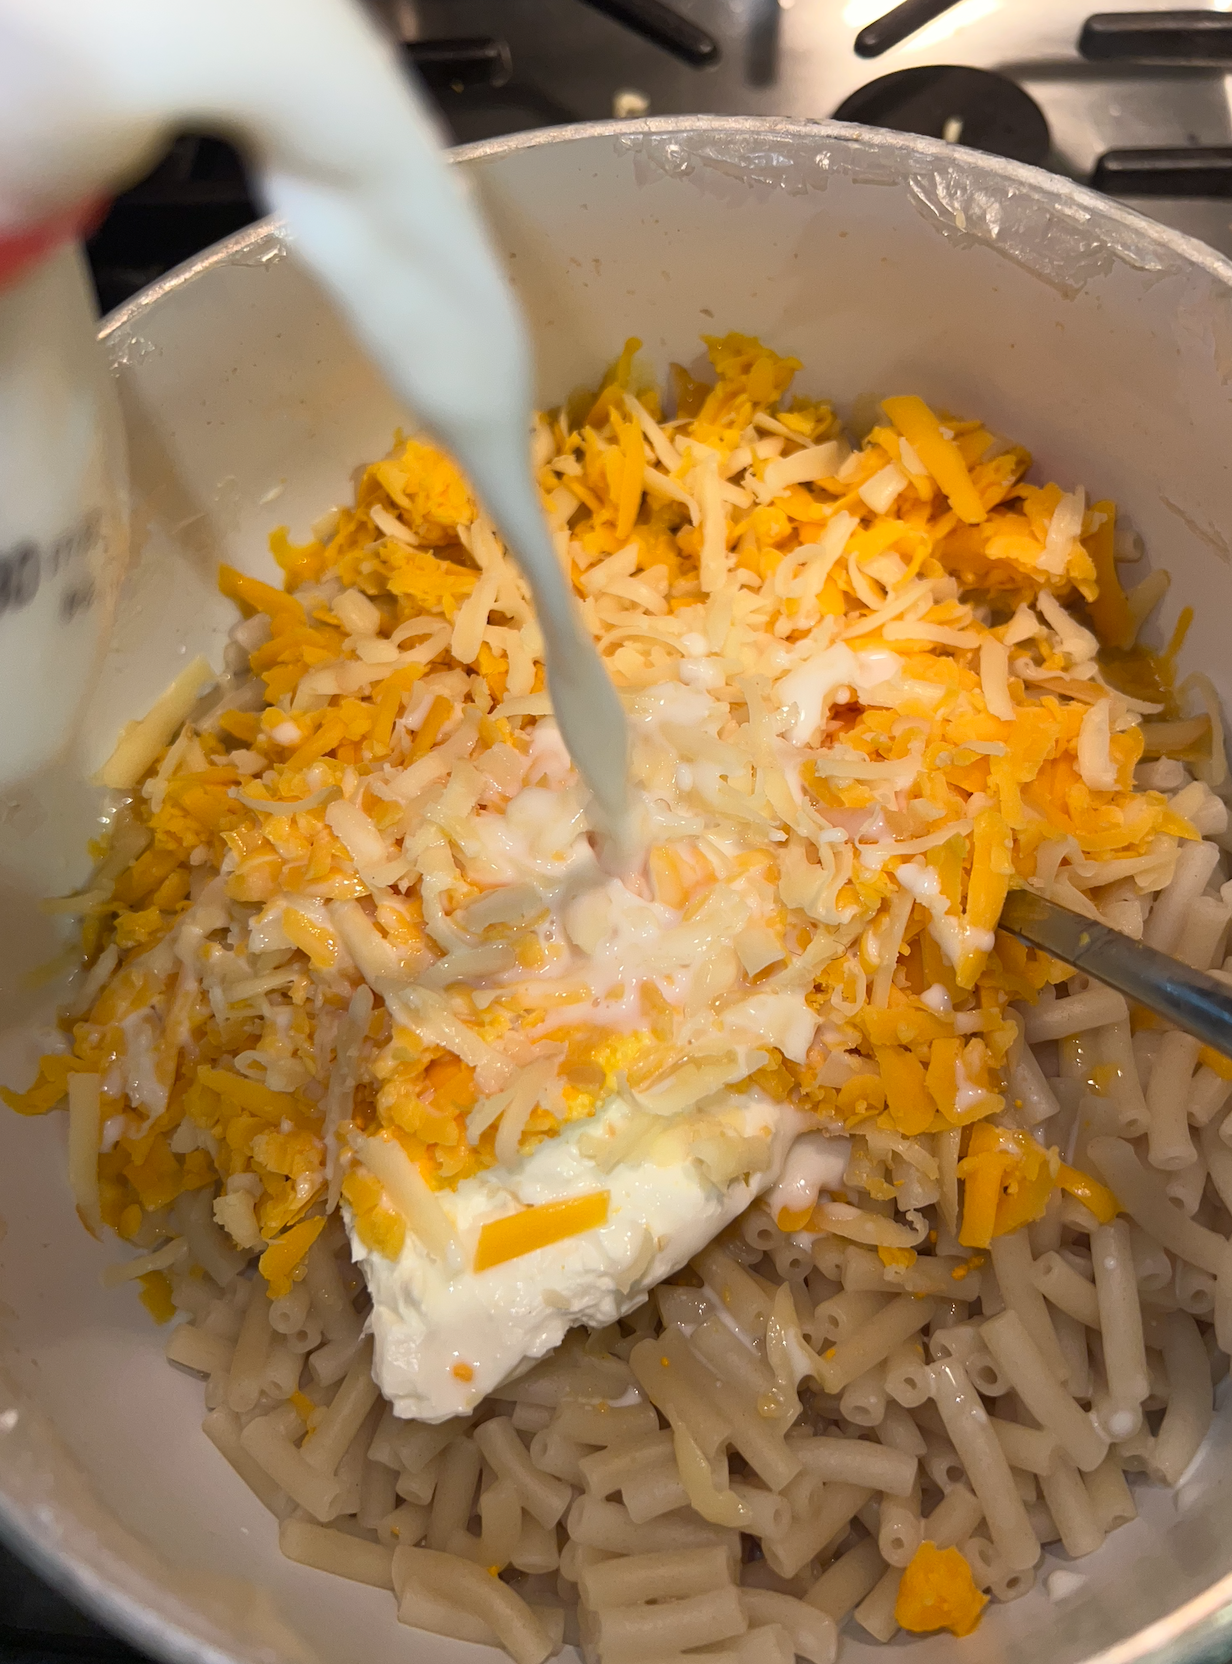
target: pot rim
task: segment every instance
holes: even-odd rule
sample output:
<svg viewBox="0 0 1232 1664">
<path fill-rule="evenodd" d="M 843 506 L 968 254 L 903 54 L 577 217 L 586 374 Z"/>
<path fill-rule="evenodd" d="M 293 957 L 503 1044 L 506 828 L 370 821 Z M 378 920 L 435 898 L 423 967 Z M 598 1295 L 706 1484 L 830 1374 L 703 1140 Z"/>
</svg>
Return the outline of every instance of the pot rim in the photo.
<svg viewBox="0 0 1232 1664">
<path fill-rule="evenodd" d="M 520 132 L 450 148 L 445 154 L 452 163 L 494 162 L 518 153 L 590 139 L 628 140 L 632 138 L 713 133 L 730 136 L 775 134 L 794 140 L 823 140 L 878 152 L 888 157 L 953 163 L 957 154 L 965 170 L 988 173 L 1009 185 L 1025 186 L 1069 208 L 1075 221 L 1103 219 L 1197 267 L 1232 290 L 1232 260 L 1198 240 L 1071 179 L 1042 168 L 924 136 L 823 118 L 692 114 L 581 122 Z M 163 296 L 210 267 L 230 261 L 272 235 L 287 237 L 285 221 L 268 215 L 200 252 L 145 288 L 101 320 L 100 339 L 107 340 Z"/>
<path fill-rule="evenodd" d="M 778 136 L 791 141 L 824 141 L 903 160 L 945 161 L 1011 186 L 1025 187 L 1067 210 L 1072 221 L 1111 224 L 1207 273 L 1232 292 L 1232 261 L 1203 243 L 1068 178 L 1039 168 L 930 138 L 828 119 L 697 114 L 583 122 L 517 133 L 452 148 L 447 154 L 452 163 L 494 162 L 522 152 L 594 139 L 629 140 L 669 135 Z M 142 1608 L 128 1595 L 108 1587 L 84 1558 L 56 1551 L 54 1530 L 40 1530 L 34 1511 L 26 1515 L 0 1493 L 0 1537 L 46 1579 L 129 1640 L 181 1664 L 235 1664 L 232 1656 L 203 1638 Z M 1232 1626 L 1232 1576 L 1231 1572 L 1173 1612 L 1087 1659 L 1086 1664 L 1201 1664 L 1225 1657 Z M 269 240 L 286 238 L 285 223 L 269 215 L 196 254 L 103 318 L 98 337 L 104 345 L 124 336 L 160 300 L 214 266 L 225 265 Z"/>
</svg>

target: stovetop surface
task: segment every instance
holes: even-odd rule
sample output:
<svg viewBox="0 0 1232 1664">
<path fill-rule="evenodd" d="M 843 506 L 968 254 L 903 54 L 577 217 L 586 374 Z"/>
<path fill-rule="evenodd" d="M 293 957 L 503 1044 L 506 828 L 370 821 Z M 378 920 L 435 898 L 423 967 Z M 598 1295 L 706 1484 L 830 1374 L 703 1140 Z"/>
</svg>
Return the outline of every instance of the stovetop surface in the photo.
<svg viewBox="0 0 1232 1664">
<path fill-rule="evenodd" d="M 1099 6 L 1076 0 L 961 0 L 906 41 L 875 59 L 860 58 L 852 48 L 858 31 L 891 8 L 885 0 L 672 0 L 673 7 L 709 30 L 719 41 L 723 56 L 716 68 L 694 70 L 577 0 L 419 0 L 411 15 L 421 35 L 497 35 L 509 44 L 513 73 L 506 87 L 493 91 L 442 95 L 446 117 L 461 142 L 565 120 L 611 118 L 620 92 L 641 93 L 651 115 L 705 112 L 830 117 L 849 96 L 876 76 L 924 65 L 955 64 L 997 71 L 1018 83 L 1041 106 L 1053 136 L 1046 167 L 1085 182 L 1104 152 L 1139 147 L 1232 145 L 1232 80 L 1222 67 L 1157 67 L 1085 62 L 1077 51 L 1082 24 Z M 1126 197 L 1121 199 L 1232 256 L 1232 201 Z M 1104 0 L 1105 9 L 1150 14 L 1163 10 L 1157 0 Z M 1187 9 L 1228 13 L 1232 0 Z"/>
<path fill-rule="evenodd" d="M 397 39 L 419 45 L 444 38 L 503 42 L 508 77 L 437 74 L 435 95 L 446 129 L 457 143 L 521 130 L 623 114 L 740 113 L 825 118 L 877 76 L 930 65 L 955 65 L 999 72 L 1019 84 L 1043 111 L 1051 135 L 1044 165 L 1071 178 L 1088 181 L 1104 153 L 1140 147 L 1232 146 L 1232 78 L 1220 67 L 1160 67 L 1084 62 L 1077 43 L 1090 7 L 1077 0 L 959 0 L 901 44 L 873 59 L 856 56 L 857 33 L 890 9 L 891 0 L 671 0 L 674 9 L 713 36 L 722 55 L 715 67 L 693 69 L 581 0 L 370 0 L 371 9 Z M 101 305 L 106 311 L 176 264 L 248 222 L 258 214 L 235 151 L 215 139 L 184 136 L 149 178 L 121 197 L 90 248 Z M 141 1656 L 106 1634 L 0 1548 L 0 1664 L 137 1664 Z M 1232 255 L 1232 199 L 1120 198 Z M 1103 0 L 1120 12 L 1158 13 L 1159 0 Z M 1232 13 L 1232 0 L 1215 0 L 1188 9 Z"/>
</svg>

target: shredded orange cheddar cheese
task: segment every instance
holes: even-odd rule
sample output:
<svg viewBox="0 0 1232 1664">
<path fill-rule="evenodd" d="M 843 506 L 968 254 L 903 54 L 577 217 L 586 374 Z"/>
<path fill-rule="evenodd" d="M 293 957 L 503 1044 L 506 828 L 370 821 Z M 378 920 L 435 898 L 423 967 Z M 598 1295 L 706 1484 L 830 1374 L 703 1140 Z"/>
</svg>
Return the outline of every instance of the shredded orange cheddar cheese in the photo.
<svg viewBox="0 0 1232 1664">
<path fill-rule="evenodd" d="M 269 1245 L 260 1256 L 259 1269 L 269 1286 L 270 1298 L 278 1298 L 287 1295 L 291 1289 L 295 1271 L 302 1263 L 309 1249 L 325 1226 L 324 1216 L 303 1220 L 289 1229 Z"/>
<path fill-rule="evenodd" d="M 481 1228 L 473 1262 L 473 1270 L 480 1272 L 588 1230 L 599 1228 L 607 1221 L 610 1198 L 610 1192 L 598 1191 L 563 1201 L 544 1203 L 484 1224 Z"/>
<path fill-rule="evenodd" d="M 141 1287 L 140 1300 L 157 1324 L 162 1325 L 172 1320 L 176 1313 L 170 1281 L 164 1272 L 156 1271 L 143 1274 L 138 1280 Z"/>
<path fill-rule="evenodd" d="M 364 1245 L 396 1258 L 409 1223 L 351 1150 L 361 1136 L 395 1139 L 431 1189 L 442 1192 L 535 1148 L 625 1091 L 654 1110 L 655 1125 L 727 1182 L 763 1158 L 700 1106 L 756 1087 L 857 1146 L 845 1194 L 890 1201 L 902 1182 L 886 1143 L 961 1132 L 961 1242 L 974 1249 L 1036 1217 L 1058 1187 L 1103 1220 L 1117 1200 L 1024 1135 L 1001 1130 L 1014 1001 L 1030 1002 L 1065 969 L 995 929 L 1008 889 L 1025 884 L 1070 899 L 1141 874 L 1158 888 L 1195 827 L 1158 792 L 1133 789 L 1144 734 L 1094 654 L 1088 619 L 1126 686 L 1145 687 L 1112 559 L 1114 506 L 1025 481 L 1030 454 L 913 395 L 896 396 L 854 451 L 828 403 L 789 394 L 799 363 L 737 333 L 707 339 L 714 381 L 673 371 L 679 406 L 669 421 L 629 341 L 599 386 L 538 420 L 535 472 L 578 605 L 647 741 L 638 784 L 670 811 L 628 905 L 650 909 L 668 971 L 592 980 L 588 961 L 608 926 L 601 899 L 564 903 L 552 877 L 585 837 L 585 803 L 554 731 L 530 593 L 451 459 L 416 437 L 361 471 L 353 498 L 299 545 L 280 527 L 269 540 L 285 589 L 226 565 L 218 585 L 238 606 L 251 678 L 234 708 L 173 738 L 117 817 L 77 908 L 94 992 L 30 1087 L 0 1093 L 21 1114 L 53 1111 L 75 1070 L 98 1074 L 108 1144 L 97 1165 L 101 1217 L 126 1238 L 203 1188 L 244 1252 L 259 1252 L 271 1293 L 289 1288 L 324 1217 L 340 1203 Z M 494 1221 L 480 1240 L 487 1265 L 601 1221 L 598 1198 Z M 501 1142 L 503 1092 L 544 1048 L 559 1061 Z M 822 694 L 808 680 L 828 655 L 845 668 Z M 860 681 L 872 660 L 893 668 L 884 683 Z M 811 1214 L 786 1211 L 783 1229 L 805 1229 Z M 1171 699 L 1168 655 L 1154 678 Z"/>
<path fill-rule="evenodd" d="M 994 1237 L 1005 1235 L 1043 1217 L 1053 1191 L 1058 1188 L 1086 1205 L 1102 1224 L 1110 1222 L 1119 1210 L 1113 1193 L 1086 1173 L 1063 1164 L 1056 1149 L 1046 1150 L 1026 1132 L 1002 1128 L 984 1122 L 972 1127 L 965 1156 L 957 1170 L 964 1187 L 963 1212 L 959 1241 L 965 1247 L 987 1248 Z"/>
</svg>

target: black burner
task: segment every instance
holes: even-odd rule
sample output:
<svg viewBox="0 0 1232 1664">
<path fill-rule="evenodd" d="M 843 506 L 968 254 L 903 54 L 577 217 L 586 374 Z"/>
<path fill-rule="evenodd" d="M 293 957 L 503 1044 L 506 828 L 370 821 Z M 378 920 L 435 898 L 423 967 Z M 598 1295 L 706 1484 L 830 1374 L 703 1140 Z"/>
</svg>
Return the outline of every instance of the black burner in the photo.
<svg viewBox="0 0 1232 1664">
<path fill-rule="evenodd" d="M 1033 99 L 1013 82 L 998 74 L 967 67 L 942 65 L 911 68 L 874 79 L 848 97 L 834 113 L 834 118 L 950 140 L 977 150 L 1036 165 L 1043 164 L 1050 150 L 1050 134 L 1044 115 Z"/>
</svg>

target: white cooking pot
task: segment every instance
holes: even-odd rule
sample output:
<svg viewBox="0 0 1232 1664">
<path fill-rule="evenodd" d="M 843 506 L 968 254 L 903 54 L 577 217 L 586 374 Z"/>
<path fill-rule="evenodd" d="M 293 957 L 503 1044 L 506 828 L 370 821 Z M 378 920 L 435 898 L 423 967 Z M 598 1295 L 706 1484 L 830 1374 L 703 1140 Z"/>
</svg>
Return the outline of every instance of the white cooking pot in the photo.
<svg viewBox="0 0 1232 1664">
<path fill-rule="evenodd" d="M 1232 266 L 1207 249 L 1056 177 L 939 143 L 827 123 L 697 117 L 576 127 L 476 145 L 456 153 L 491 220 L 536 336 L 544 402 L 593 379 L 633 333 L 659 366 L 699 358 L 699 333 L 742 329 L 803 360 L 802 390 L 835 396 L 846 414 L 885 394 L 915 390 L 1029 445 L 1041 477 L 1117 499 L 1174 583 L 1164 622 L 1187 600 L 1197 609 L 1185 657 L 1229 691 L 1228 624 L 1232 601 Z M 86 783 L 126 719 L 142 712 L 198 651 L 218 665 L 232 610 L 214 589 L 219 559 L 270 576 L 265 533 L 282 520 L 296 533 L 349 492 L 350 469 L 385 450 L 402 413 L 270 224 L 245 230 L 139 296 L 104 328 L 127 420 L 135 504 L 135 556 L 104 677 L 84 724 L 77 755 L 0 808 L 0 1080 L 28 1080 L 56 990 L 29 978 L 61 945 L 37 898 L 71 889 L 85 874 L 102 795 Z M 0 1529 L 21 1553 L 132 1641 L 167 1659 L 449 1664 L 470 1648 L 399 1628 L 390 1596 L 295 1566 L 279 1557 L 274 1523 L 200 1433 L 201 1384 L 163 1364 L 162 1341 L 129 1288 L 103 1293 L 97 1273 L 122 1253 L 79 1227 L 63 1178 L 65 1121 L 0 1115 Z M 1141 1491 L 1141 1518 L 1076 1567 L 1058 1600 L 1043 1591 L 989 1613 L 960 1651 L 969 1664 L 1189 1661 L 1226 1656 L 1232 1641 L 1232 1419 L 1225 1404 L 1207 1448 L 1178 1492 Z M 956 1643 L 945 1637 L 915 1643 L 915 1664 L 948 1659 Z M 846 1639 L 844 1658 L 871 1664 L 872 1649 Z"/>
</svg>

